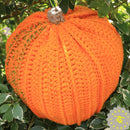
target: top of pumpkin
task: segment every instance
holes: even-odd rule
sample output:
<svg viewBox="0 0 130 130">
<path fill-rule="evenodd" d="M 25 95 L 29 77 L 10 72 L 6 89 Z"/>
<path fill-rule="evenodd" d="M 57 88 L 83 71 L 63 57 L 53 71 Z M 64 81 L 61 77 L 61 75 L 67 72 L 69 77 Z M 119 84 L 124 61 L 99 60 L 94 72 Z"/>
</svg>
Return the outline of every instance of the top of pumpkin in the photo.
<svg viewBox="0 0 130 130">
<path fill-rule="evenodd" d="M 50 22 L 55 24 L 59 24 L 60 22 L 64 22 L 63 12 L 62 11 L 60 7 L 58 6 L 56 7 L 55 7 L 48 11 L 47 17 Z"/>
</svg>

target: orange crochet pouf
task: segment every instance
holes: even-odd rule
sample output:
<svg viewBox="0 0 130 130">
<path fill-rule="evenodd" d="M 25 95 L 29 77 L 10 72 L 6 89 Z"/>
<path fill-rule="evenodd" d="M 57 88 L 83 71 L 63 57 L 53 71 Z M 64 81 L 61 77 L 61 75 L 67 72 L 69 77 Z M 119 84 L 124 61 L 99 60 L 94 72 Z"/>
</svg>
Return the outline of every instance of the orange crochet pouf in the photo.
<svg viewBox="0 0 130 130">
<path fill-rule="evenodd" d="M 74 10 L 75 11 L 69 10 L 68 13 L 63 15 L 65 20 L 65 21 L 57 25 L 52 23 L 48 21 L 47 15 L 48 9 L 44 12 L 36 12 L 31 15 L 25 19 L 22 23 L 20 23 L 16 29 L 8 39 L 6 46 L 6 71 L 7 79 L 10 84 L 23 101 L 38 117 L 42 118 L 46 118 L 61 124 L 67 125 L 67 124 L 71 125 L 76 123 L 79 125 L 83 121 L 89 118 L 96 113 L 100 112 L 104 103 L 116 88 L 119 80 L 119 76 L 121 71 L 123 59 L 123 52 L 122 41 L 119 35 L 114 27 L 108 22 L 107 18 L 99 18 L 97 12 L 86 7 L 80 6 L 76 6 Z"/>
</svg>

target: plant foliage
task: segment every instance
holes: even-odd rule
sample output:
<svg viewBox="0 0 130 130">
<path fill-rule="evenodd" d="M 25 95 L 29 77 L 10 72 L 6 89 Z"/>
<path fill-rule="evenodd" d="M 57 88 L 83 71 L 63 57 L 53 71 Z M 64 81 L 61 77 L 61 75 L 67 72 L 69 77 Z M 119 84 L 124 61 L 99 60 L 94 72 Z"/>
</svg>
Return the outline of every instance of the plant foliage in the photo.
<svg viewBox="0 0 130 130">
<path fill-rule="evenodd" d="M 108 112 L 116 106 L 120 106 L 130 110 L 130 49 L 129 51 L 130 45 L 130 3 L 126 0 L 57 0 L 58 4 L 53 0 L 0 0 L 0 130 L 58 130 L 103 130 L 109 127 L 106 120 Z M 47 8 L 56 6 L 57 4 L 63 9 L 63 13 L 67 13 L 69 8 L 73 10 L 76 5 L 88 6 L 90 8 L 97 10 L 99 17 L 107 17 L 112 23 L 116 28 L 122 38 L 123 42 L 124 54 L 124 60 L 119 82 L 117 87 L 115 91 L 104 104 L 103 108 L 100 113 L 94 115 L 89 119 L 85 121 L 79 126 L 76 125 L 66 126 L 58 124 L 46 119 L 40 119 L 33 114 L 15 93 L 14 91 L 8 83 L 6 79 L 5 70 L 5 56 L 6 58 L 5 49 L 6 41 L 10 34 L 14 31 L 18 24 L 22 22 L 25 18 L 34 12 L 39 11 L 43 11 Z"/>
</svg>

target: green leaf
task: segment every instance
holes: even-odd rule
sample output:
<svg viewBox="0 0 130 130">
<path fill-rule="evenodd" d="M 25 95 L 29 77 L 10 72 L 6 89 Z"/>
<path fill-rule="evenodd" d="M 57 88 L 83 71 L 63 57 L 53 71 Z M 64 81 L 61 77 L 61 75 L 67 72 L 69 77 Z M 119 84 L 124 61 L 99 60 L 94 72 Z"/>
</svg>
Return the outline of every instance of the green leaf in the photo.
<svg viewBox="0 0 130 130">
<path fill-rule="evenodd" d="M 32 130 L 44 130 L 45 128 L 41 126 L 35 126 L 30 129 Z"/>
<path fill-rule="evenodd" d="M 3 116 L 3 120 L 6 121 L 11 122 L 13 119 L 12 111 L 12 107 L 10 107 L 5 113 Z"/>
<path fill-rule="evenodd" d="M 127 79 L 129 76 L 129 72 L 128 71 L 124 71 L 121 76 L 122 77 L 125 79 Z"/>
<path fill-rule="evenodd" d="M 75 0 L 70 0 L 69 3 L 70 10 L 71 8 L 73 10 L 75 6 Z"/>
<path fill-rule="evenodd" d="M 106 125 L 108 124 L 107 120 L 103 120 L 103 125 L 107 126 Z"/>
<path fill-rule="evenodd" d="M 120 86 L 123 87 L 123 86 L 127 86 L 129 81 L 130 81 L 129 71 L 128 73 L 128 71 L 124 71 L 121 76 Z"/>
<path fill-rule="evenodd" d="M 99 7 L 98 11 L 98 15 L 101 17 L 107 16 L 109 12 L 109 6 L 105 3 L 100 7 Z"/>
<path fill-rule="evenodd" d="M 27 10 L 25 9 L 24 8 L 21 12 L 20 17 L 22 17 L 23 16 L 25 11 Z"/>
<path fill-rule="evenodd" d="M 49 0 L 52 7 L 55 7 L 56 5 L 55 1 L 53 0 Z"/>
<path fill-rule="evenodd" d="M 127 80 L 122 78 L 120 82 L 120 86 L 123 87 L 128 85 L 128 82 L 126 81 Z"/>
<path fill-rule="evenodd" d="M 12 110 L 13 116 L 14 118 L 19 120 L 23 121 L 23 110 L 21 106 L 20 107 L 19 103 L 15 103 Z"/>
<path fill-rule="evenodd" d="M 107 16 L 110 10 L 110 7 L 108 5 L 110 4 L 107 4 L 101 0 L 93 0 L 90 4 L 89 6 L 92 8 L 94 8 L 99 11 L 98 12 L 99 17 L 102 17 Z"/>
<path fill-rule="evenodd" d="M 86 130 L 84 128 L 80 127 L 76 127 L 75 130 Z"/>
<path fill-rule="evenodd" d="M 54 122 L 50 122 L 52 123 L 47 123 L 49 124 L 48 129 L 53 130 L 57 129 L 57 124 Z"/>
<path fill-rule="evenodd" d="M 128 105 L 130 108 L 130 91 L 127 90 L 122 88 L 123 100 L 127 106 Z"/>
<path fill-rule="evenodd" d="M 87 129 L 87 124 L 89 124 L 89 122 L 84 121 L 82 122 L 81 123 L 80 127 Z M 89 121 L 88 119 L 87 121 Z"/>
<path fill-rule="evenodd" d="M 6 9 L 4 4 L 2 3 L 0 3 L 0 14 L 5 14 L 6 13 Z"/>
<path fill-rule="evenodd" d="M 28 109 L 26 105 L 22 102 L 21 106 L 23 110 L 23 112 L 27 112 Z"/>
<path fill-rule="evenodd" d="M 104 1 L 108 4 L 110 4 L 111 0 L 106 0 Z"/>
<path fill-rule="evenodd" d="M 90 4 L 92 1 L 93 0 L 88 0 L 86 1 L 89 6 Z"/>
<path fill-rule="evenodd" d="M 28 125 L 25 123 L 19 123 L 18 126 L 19 124 L 18 128 L 19 126 L 18 130 L 28 130 Z M 31 121 L 30 119 L 29 122 Z M 31 130 L 31 129 L 30 128 L 30 130 Z"/>
<path fill-rule="evenodd" d="M 7 93 L 1 93 L 0 96 L 0 104 L 4 103 L 11 95 Z"/>
<path fill-rule="evenodd" d="M 70 0 L 70 1 L 74 6 L 76 1 L 76 0 Z"/>
<path fill-rule="evenodd" d="M 124 6 L 128 14 L 130 14 L 130 7 L 129 7 L 125 5 Z"/>
<path fill-rule="evenodd" d="M 100 5 L 100 3 L 96 0 L 95 1 L 91 1 L 90 6 L 92 8 L 96 8 L 97 9 Z"/>
<path fill-rule="evenodd" d="M 111 97 L 110 100 L 110 104 L 112 105 L 116 103 L 116 98 L 115 97 Z"/>
<path fill-rule="evenodd" d="M 48 126 L 45 121 L 42 120 L 38 118 L 35 118 L 34 121 L 36 126 L 45 126 L 43 127 L 48 128 Z"/>
<path fill-rule="evenodd" d="M 0 84 L 0 91 L 3 92 L 9 92 L 8 88 L 6 84 Z"/>
<path fill-rule="evenodd" d="M 11 124 L 11 130 L 18 130 L 18 124 L 15 122 Z"/>
<path fill-rule="evenodd" d="M 129 35 L 129 27 L 127 23 L 115 23 L 115 26 L 123 33 L 127 35 Z"/>
<path fill-rule="evenodd" d="M 101 119 L 106 119 L 106 117 L 105 112 L 99 112 L 101 113 L 97 113 L 96 116 Z"/>
<path fill-rule="evenodd" d="M 116 105 L 120 105 L 121 103 L 122 98 L 122 94 L 119 93 L 115 93 L 113 97 L 115 100 Z M 113 105 L 115 104 L 110 104 Z M 121 99 L 121 100 L 120 101 L 120 99 Z"/>
<path fill-rule="evenodd" d="M 3 126 L 0 126 L 0 130 L 3 130 L 2 127 Z"/>
<path fill-rule="evenodd" d="M 63 0 L 58 0 L 58 4 L 59 3 Z"/>
<path fill-rule="evenodd" d="M 123 21 L 122 16 L 118 13 L 113 14 L 115 15 L 115 17 L 119 23 L 122 23 Z"/>
<path fill-rule="evenodd" d="M 59 5 L 65 15 L 68 11 L 69 3 L 69 0 L 62 0 L 59 4 Z"/>
<path fill-rule="evenodd" d="M 32 5 L 33 0 L 28 0 L 28 5 Z"/>
<path fill-rule="evenodd" d="M 69 126 L 68 125 L 64 126 L 58 126 L 58 130 L 71 130 L 73 129 Z"/>
<path fill-rule="evenodd" d="M 130 91 L 130 81 L 127 88 L 128 91 Z"/>
<path fill-rule="evenodd" d="M 96 129 L 100 129 L 99 130 L 104 128 L 107 127 L 103 125 L 103 120 L 99 118 L 96 118 L 93 120 L 92 121 L 90 124 L 90 128 Z"/>
<path fill-rule="evenodd" d="M 40 8 L 36 7 L 33 7 L 33 11 L 35 12 L 40 11 Z"/>
<path fill-rule="evenodd" d="M 11 11 L 9 7 L 10 6 L 6 6 L 6 14 L 10 15 Z"/>
<path fill-rule="evenodd" d="M 8 110 L 11 105 L 12 104 L 2 104 L 4 105 L 0 106 L 0 113 L 4 113 Z"/>
</svg>

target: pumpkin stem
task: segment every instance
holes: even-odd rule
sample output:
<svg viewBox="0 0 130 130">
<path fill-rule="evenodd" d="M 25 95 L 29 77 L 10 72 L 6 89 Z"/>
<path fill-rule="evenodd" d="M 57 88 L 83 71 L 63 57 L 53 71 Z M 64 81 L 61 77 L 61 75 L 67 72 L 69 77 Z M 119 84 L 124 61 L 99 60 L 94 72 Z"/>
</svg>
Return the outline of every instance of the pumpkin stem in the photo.
<svg viewBox="0 0 130 130">
<path fill-rule="evenodd" d="M 63 16 L 63 13 L 60 7 L 58 5 L 57 7 L 53 7 L 52 9 L 48 11 L 47 17 L 50 22 L 55 24 L 59 24 L 60 22 L 64 22 L 65 20 Z"/>
</svg>

